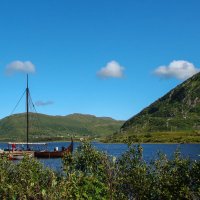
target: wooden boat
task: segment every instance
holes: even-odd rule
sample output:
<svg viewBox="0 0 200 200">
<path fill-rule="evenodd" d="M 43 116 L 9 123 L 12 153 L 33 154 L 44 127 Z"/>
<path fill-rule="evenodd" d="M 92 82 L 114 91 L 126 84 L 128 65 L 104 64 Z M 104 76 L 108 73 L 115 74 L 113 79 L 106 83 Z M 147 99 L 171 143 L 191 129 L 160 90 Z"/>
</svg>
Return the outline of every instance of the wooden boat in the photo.
<svg viewBox="0 0 200 200">
<path fill-rule="evenodd" d="M 71 139 L 71 143 L 67 148 L 63 147 L 61 151 L 56 150 L 56 149 L 53 151 L 36 151 L 34 152 L 34 156 L 38 158 L 60 158 L 64 156 L 66 154 L 72 153 L 73 151 L 73 139 Z"/>
</svg>

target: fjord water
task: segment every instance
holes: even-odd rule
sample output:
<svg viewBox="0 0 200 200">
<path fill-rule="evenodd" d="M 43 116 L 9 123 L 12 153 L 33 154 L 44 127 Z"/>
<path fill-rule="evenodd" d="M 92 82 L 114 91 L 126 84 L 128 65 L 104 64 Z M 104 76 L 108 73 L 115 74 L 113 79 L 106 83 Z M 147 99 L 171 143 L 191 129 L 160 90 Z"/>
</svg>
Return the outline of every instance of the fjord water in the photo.
<svg viewBox="0 0 200 200">
<path fill-rule="evenodd" d="M 185 158 L 189 157 L 190 159 L 195 160 L 200 160 L 200 144 L 140 144 L 143 148 L 143 156 L 144 160 L 148 162 L 149 161 L 156 158 L 157 152 L 161 152 L 167 155 L 169 159 L 171 157 L 172 157 L 174 152 L 178 149 L 181 153 L 181 156 Z M 128 150 L 128 148 L 127 144 L 117 143 L 111 144 L 113 143 L 106 143 L 92 142 L 93 146 L 100 151 L 106 152 L 109 155 L 113 156 L 118 157 Z M 56 170 L 61 170 L 62 168 L 62 160 L 60 159 L 37 159 L 39 160 L 46 166 L 52 168 Z M 67 147 L 70 143 L 71 142 L 49 142 L 48 145 L 49 150 L 53 150 L 57 146 L 60 150 L 63 146 Z M 0 143 L 0 149 L 7 148 L 7 144 L 5 143 Z M 76 142 L 74 142 L 74 151 L 80 143 Z"/>
</svg>

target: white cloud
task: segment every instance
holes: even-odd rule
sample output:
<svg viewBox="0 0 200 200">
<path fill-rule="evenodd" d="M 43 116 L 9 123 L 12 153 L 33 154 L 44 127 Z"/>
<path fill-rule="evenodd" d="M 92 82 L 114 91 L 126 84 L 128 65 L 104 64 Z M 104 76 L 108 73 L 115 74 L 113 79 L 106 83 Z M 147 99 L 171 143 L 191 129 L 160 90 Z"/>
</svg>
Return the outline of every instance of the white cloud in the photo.
<svg viewBox="0 0 200 200">
<path fill-rule="evenodd" d="M 174 77 L 178 79 L 185 80 L 192 76 L 200 71 L 200 69 L 196 68 L 193 64 L 187 61 L 181 60 L 176 60 L 178 61 L 173 61 L 167 66 L 159 66 L 154 72 L 156 75 L 165 78 L 172 78 Z"/>
<path fill-rule="evenodd" d="M 34 105 L 39 106 L 44 106 L 54 104 L 54 102 L 52 101 L 45 101 L 47 102 L 42 101 L 38 101 L 34 103 L 36 104 Z"/>
<path fill-rule="evenodd" d="M 97 75 L 103 78 L 107 78 L 111 77 L 116 78 L 121 78 L 125 75 L 123 75 L 124 67 L 120 66 L 121 65 L 117 62 L 115 61 L 111 61 L 107 63 L 105 67 L 101 68 L 97 73 Z"/>
<path fill-rule="evenodd" d="M 34 73 L 35 71 L 35 66 L 29 61 L 24 61 L 26 62 L 20 61 L 14 61 L 12 62 L 6 66 L 6 72 L 9 76 L 10 75 L 17 72 L 28 73 Z"/>
</svg>

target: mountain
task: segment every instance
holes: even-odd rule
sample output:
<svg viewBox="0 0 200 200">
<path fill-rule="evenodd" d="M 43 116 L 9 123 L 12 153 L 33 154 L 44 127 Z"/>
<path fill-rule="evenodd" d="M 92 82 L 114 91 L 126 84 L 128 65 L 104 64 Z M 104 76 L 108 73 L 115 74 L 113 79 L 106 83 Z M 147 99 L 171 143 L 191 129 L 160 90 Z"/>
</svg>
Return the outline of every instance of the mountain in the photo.
<svg viewBox="0 0 200 200">
<path fill-rule="evenodd" d="M 135 141 L 150 142 L 200 142 L 200 73 L 198 73 L 173 89 L 165 95 L 144 109 L 142 111 L 125 122 L 122 126 L 119 133 L 117 133 L 111 138 L 114 140 L 123 140 L 126 138 L 131 138 Z"/>
<path fill-rule="evenodd" d="M 92 115 L 74 114 L 69 115 L 65 116 L 52 116 L 41 114 L 29 113 L 30 123 L 30 127 L 29 140 L 32 141 L 57 140 L 62 140 L 70 138 L 71 136 L 75 138 L 85 137 L 89 137 L 96 138 L 102 136 L 106 136 L 118 130 L 125 121 L 118 121 L 111 118 L 105 117 L 97 117 Z M 0 121 L 0 139 L 6 141 L 11 139 L 15 141 L 25 140 L 26 136 L 26 113 L 17 114 L 4 118 Z"/>
</svg>

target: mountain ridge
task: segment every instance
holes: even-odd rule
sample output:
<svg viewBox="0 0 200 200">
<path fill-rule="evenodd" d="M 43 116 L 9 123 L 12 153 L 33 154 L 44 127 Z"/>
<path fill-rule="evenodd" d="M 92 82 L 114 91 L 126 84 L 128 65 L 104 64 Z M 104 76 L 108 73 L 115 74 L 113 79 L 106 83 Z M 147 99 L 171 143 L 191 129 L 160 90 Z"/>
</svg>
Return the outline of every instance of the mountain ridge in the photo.
<svg viewBox="0 0 200 200">
<path fill-rule="evenodd" d="M 93 115 L 83 114 L 77 113 L 64 116 L 60 116 L 58 115 L 54 116 L 43 114 L 29 113 L 30 123 L 30 140 L 58 140 L 73 137 L 77 138 L 84 137 L 97 138 L 101 136 L 105 136 L 111 134 L 116 131 L 120 128 L 124 121 L 120 120 L 115 120 L 111 118 L 107 117 L 97 117 Z M 20 114 L 15 114 L 11 116 L 8 116 L 0 120 L 0 140 L 7 140 L 11 139 L 16 140 L 25 140 L 26 118 L 26 113 L 18 113 Z"/>
</svg>

